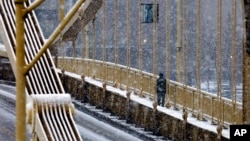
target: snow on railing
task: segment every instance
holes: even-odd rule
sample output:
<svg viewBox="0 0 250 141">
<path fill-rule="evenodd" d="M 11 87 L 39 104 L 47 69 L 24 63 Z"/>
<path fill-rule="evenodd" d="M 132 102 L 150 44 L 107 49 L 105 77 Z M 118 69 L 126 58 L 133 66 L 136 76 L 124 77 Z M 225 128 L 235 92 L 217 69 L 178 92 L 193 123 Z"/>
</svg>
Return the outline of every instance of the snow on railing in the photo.
<svg viewBox="0 0 250 141">
<path fill-rule="evenodd" d="M 216 122 L 221 114 L 223 118 L 223 122 L 228 128 L 229 123 L 242 123 L 241 116 L 234 116 L 237 115 L 242 115 L 242 103 L 230 100 L 230 99 L 223 97 L 221 103 L 219 101 L 219 96 L 212 93 L 207 92 L 203 90 L 199 90 L 202 96 L 202 101 L 198 101 L 198 89 L 190 86 L 185 86 L 184 84 L 174 81 L 170 80 L 168 81 L 169 87 L 169 93 L 166 97 L 170 99 L 172 105 L 178 109 L 182 109 L 184 107 L 195 115 L 196 115 L 201 111 L 204 118 L 212 120 L 212 122 Z M 130 84 L 130 89 L 138 94 L 142 89 L 143 97 L 147 97 L 153 100 L 157 97 L 154 93 L 155 84 L 157 76 L 147 72 L 142 72 L 143 75 L 140 75 L 139 70 L 130 67 L 128 74 L 121 74 L 128 71 L 128 67 L 123 65 L 117 64 L 117 70 L 123 70 L 119 72 L 123 79 L 133 79 L 127 81 L 131 82 L 141 80 L 140 76 L 143 77 L 143 86 L 137 84 L 140 82 L 136 82 L 137 85 Z M 93 65 L 94 61 L 90 59 L 86 59 L 76 58 L 79 66 L 84 66 L 85 69 L 76 71 L 77 74 L 84 75 L 89 77 L 93 77 L 91 72 L 95 72 L 95 76 L 94 79 L 100 81 L 104 81 L 113 86 L 114 81 L 109 77 L 105 77 L 101 74 L 105 69 L 108 65 L 109 70 L 108 70 L 107 74 L 111 74 L 114 72 L 115 64 L 108 62 L 103 62 L 95 59 L 96 66 L 100 66 L 94 70 L 91 66 Z M 63 59 L 59 57 L 59 67 L 63 60 L 66 64 L 65 71 L 73 72 L 72 67 L 73 64 L 69 64 L 73 58 L 69 57 Z M 124 80 L 117 79 L 120 80 L 117 82 L 119 87 L 126 90 L 128 83 Z M 198 103 L 201 102 L 203 106 L 199 110 Z M 222 113 L 218 113 L 220 108 L 222 109 Z M 236 113 L 233 116 L 232 113 Z"/>
</svg>

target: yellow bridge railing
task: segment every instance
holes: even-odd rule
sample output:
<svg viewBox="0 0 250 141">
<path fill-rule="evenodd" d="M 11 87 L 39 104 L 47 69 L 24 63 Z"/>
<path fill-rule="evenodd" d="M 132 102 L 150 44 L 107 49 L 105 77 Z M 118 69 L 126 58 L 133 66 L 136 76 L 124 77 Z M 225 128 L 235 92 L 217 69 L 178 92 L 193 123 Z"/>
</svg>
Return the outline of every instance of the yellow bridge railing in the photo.
<svg viewBox="0 0 250 141">
<path fill-rule="evenodd" d="M 150 97 L 153 101 L 156 97 L 155 92 L 156 78 L 158 77 L 150 73 L 144 72 L 141 74 L 139 70 L 127 67 L 122 65 L 117 65 L 116 68 L 114 63 L 105 62 L 96 60 L 77 58 L 66 57 L 58 59 L 58 67 L 61 68 L 64 63 L 64 70 L 67 71 L 86 76 L 91 77 L 97 80 L 104 81 L 112 85 L 116 85 L 122 89 L 126 89 L 129 87 L 130 90 L 134 91 L 135 94 L 141 94 L 142 97 Z M 222 116 L 222 121 L 224 125 L 228 127 L 229 124 L 242 124 L 242 103 L 233 101 L 229 99 L 223 97 L 220 103 L 218 96 L 214 94 L 201 90 L 202 98 L 199 102 L 199 93 L 197 89 L 189 86 L 184 86 L 183 84 L 170 80 L 168 84 L 169 91 L 166 98 L 171 104 L 175 109 L 180 110 L 183 108 L 187 109 L 191 112 L 194 117 L 198 115 L 199 111 L 202 111 L 203 118 L 211 120 L 211 124 L 217 124 L 218 119 Z M 112 78 L 116 70 L 118 74 L 117 78 Z M 73 70 L 73 65 L 77 65 L 77 69 Z M 199 109 L 199 103 L 201 103 L 203 109 Z"/>
</svg>

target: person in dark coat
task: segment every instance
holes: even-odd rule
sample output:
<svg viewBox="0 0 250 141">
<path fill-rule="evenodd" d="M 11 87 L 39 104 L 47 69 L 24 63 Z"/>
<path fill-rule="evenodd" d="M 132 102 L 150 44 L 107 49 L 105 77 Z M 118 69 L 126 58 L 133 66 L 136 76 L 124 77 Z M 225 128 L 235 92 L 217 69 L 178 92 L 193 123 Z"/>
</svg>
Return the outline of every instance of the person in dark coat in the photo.
<svg viewBox="0 0 250 141">
<path fill-rule="evenodd" d="M 157 80 L 157 101 L 158 105 L 161 105 L 163 107 L 165 103 L 166 88 L 166 80 L 163 76 L 163 73 L 161 73 L 160 72 L 159 77 Z"/>
</svg>

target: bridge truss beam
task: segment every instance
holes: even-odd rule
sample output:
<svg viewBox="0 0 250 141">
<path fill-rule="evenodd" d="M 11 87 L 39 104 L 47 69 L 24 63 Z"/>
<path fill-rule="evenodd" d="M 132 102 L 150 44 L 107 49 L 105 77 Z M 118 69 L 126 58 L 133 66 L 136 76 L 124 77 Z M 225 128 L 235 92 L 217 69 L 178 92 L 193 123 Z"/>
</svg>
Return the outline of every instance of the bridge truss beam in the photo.
<svg viewBox="0 0 250 141">
<path fill-rule="evenodd" d="M 250 0 L 244 0 L 244 2 L 242 2 L 243 6 L 242 7 L 244 11 L 243 12 L 243 17 L 245 17 L 245 19 L 243 18 L 245 21 L 245 26 L 244 24 L 245 30 L 245 37 L 243 39 L 243 77 L 243 123 L 246 124 L 250 124 L 250 86 L 250 68 L 249 70 L 250 64 Z"/>
</svg>

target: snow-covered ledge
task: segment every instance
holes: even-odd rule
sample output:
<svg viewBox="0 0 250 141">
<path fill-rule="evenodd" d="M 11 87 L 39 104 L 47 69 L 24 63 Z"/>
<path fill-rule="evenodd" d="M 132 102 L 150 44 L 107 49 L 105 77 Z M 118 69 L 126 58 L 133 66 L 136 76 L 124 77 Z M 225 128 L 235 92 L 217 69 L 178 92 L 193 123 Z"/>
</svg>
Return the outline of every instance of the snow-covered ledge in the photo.
<svg viewBox="0 0 250 141">
<path fill-rule="evenodd" d="M 187 114 L 187 119 L 186 123 L 183 119 L 183 111 L 177 111 L 172 108 L 168 109 L 164 107 L 157 106 L 155 111 L 152 103 L 154 102 L 149 99 L 139 97 L 131 92 L 129 103 L 128 105 L 127 100 L 127 91 L 112 87 L 113 86 L 106 86 L 106 98 L 103 98 L 103 83 L 88 77 L 85 77 L 84 80 L 88 85 L 89 90 L 87 96 L 89 98 L 88 102 L 92 101 L 92 104 L 96 104 L 105 103 L 104 107 L 100 106 L 101 108 L 105 108 L 116 115 L 124 118 L 148 130 L 152 130 L 159 133 L 163 136 L 170 137 L 175 139 L 179 139 L 186 138 L 193 140 L 199 139 L 206 140 L 216 140 L 218 136 L 217 129 L 218 125 L 212 125 L 210 121 L 200 121 L 196 118 L 191 116 L 191 114 Z M 69 72 L 65 72 L 63 77 L 63 85 L 66 86 L 65 90 L 73 96 L 79 96 L 83 95 L 83 91 L 79 90 L 82 88 L 82 76 Z M 221 136 L 221 140 L 229 140 L 229 129 L 222 129 Z M 61 73 L 61 70 L 56 70 L 60 73 Z"/>
</svg>

